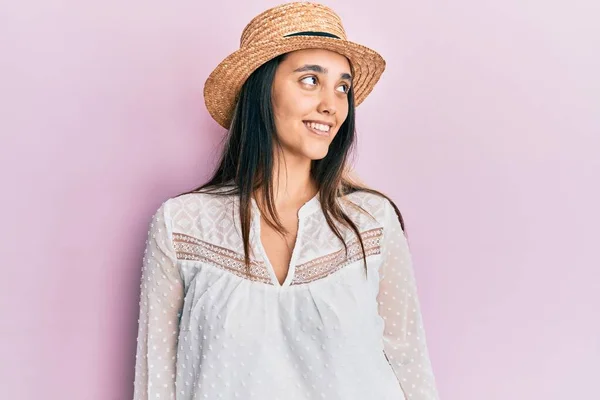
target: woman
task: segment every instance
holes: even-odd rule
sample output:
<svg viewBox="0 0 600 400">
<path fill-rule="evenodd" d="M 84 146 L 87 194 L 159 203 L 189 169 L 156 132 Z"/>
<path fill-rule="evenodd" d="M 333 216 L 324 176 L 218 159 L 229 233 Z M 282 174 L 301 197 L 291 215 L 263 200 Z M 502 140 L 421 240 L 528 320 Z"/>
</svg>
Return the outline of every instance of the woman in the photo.
<svg viewBox="0 0 600 400">
<path fill-rule="evenodd" d="M 143 266 L 134 399 L 259 399 L 263 400 L 354 399 L 438 399 L 426 345 L 409 250 L 400 213 L 386 196 L 350 180 L 347 161 L 355 139 L 354 108 L 369 94 L 386 65 L 377 52 L 347 40 L 339 18 L 330 8 L 310 3 L 290 3 L 268 10 L 253 19 L 242 33 L 241 48 L 225 59 L 208 78 L 204 93 L 208 111 L 229 133 L 216 174 L 205 185 L 164 202 L 152 219 Z"/>
</svg>

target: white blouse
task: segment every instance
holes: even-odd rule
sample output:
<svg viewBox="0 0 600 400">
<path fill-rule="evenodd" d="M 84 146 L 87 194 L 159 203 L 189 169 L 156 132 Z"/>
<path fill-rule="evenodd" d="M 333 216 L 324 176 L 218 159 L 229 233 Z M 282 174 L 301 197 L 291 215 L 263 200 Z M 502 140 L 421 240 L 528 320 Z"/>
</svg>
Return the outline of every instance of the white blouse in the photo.
<svg viewBox="0 0 600 400">
<path fill-rule="evenodd" d="M 251 275 L 246 276 L 237 197 L 211 194 L 188 194 L 165 201 L 156 212 L 150 225 L 143 264 L 134 390 L 134 400 L 161 399 L 190 400 L 194 399 L 327 400 L 430 400 L 438 398 L 423 327 L 409 247 L 391 203 L 382 197 L 362 192 L 355 192 L 340 199 L 340 204 L 358 226 L 365 245 L 368 266 L 366 275 L 360 245 L 353 231 L 342 228 L 349 253 L 327 224 L 317 195 L 303 205 L 299 212 L 299 226 L 287 276 L 283 284 L 279 283 L 260 240 L 260 211 L 253 199 L 250 240 L 251 256 Z M 360 211 L 357 205 L 368 211 L 374 218 Z"/>
</svg>

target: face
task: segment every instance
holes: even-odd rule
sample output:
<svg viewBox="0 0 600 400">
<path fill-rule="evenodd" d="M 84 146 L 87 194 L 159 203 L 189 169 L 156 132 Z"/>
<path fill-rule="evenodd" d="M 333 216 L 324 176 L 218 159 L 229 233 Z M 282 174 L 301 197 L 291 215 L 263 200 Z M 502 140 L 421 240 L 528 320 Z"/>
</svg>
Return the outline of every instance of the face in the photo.
<svg viewBox="0 0 600 400">
<path fill-rule="evenodd" d="M 297 50 L 287 54 L 276 70 L 272 90 L 273 110 L 277 134 L 285 153 L 315 161 L 324 158 L 327 154 L 329 146 L 348 115 L 348 94 L 352 81 L 350 65 L 346 57 L 331 51 L 319 49 Z"/>
</svg>

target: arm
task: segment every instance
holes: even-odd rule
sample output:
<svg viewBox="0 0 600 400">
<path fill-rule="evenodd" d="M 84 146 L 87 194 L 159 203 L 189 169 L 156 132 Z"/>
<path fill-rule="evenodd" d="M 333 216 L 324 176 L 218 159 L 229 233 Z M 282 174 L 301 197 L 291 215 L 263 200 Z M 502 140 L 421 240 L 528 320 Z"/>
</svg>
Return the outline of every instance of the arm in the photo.
<svg viewBox="0 0 600 400">
<path fill-rule="evenodd" d="M 142 270 L 139 321 L 135 370 L 134 400 L 175 400 L 176 362 L 179 327 L 179 318 L 183 302 L 183 285 L 179 270 L 168 227 L 170 223 L 164 202 L 152 218 L 147 238 Z"/>
<path fill-rule="evenodd" d="M 397 216 L 392 205 L 386 199 L 384 227 L 384 236 L 382 244 L 382 253 L 383 259 L 380 271 L 380 283 L 378 296 L 379 314 L 383 318 L 385 327 L 383 336 L 384 346 L 384 352 L 408 400 L 435 400 L 439 398 L 435 385 L 435 381 L 428 353 L 417 293 L 417 288 L 412 265 L 412 260 L 407 241 Z"/>
</svg>

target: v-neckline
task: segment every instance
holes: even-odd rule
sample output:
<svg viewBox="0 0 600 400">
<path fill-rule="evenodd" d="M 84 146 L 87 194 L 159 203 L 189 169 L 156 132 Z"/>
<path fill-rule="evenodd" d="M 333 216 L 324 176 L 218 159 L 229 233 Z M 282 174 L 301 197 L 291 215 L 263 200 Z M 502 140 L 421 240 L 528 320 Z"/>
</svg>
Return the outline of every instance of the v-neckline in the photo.
<svg viewBox="0 0 600 400">
<path fill-rule="evenodd" d="M 319 191 L 314 196 L 302 205 L 298 211 L 298 227 L 295 240 L 293 245 L 292 252 L 288 266 L 286 276 L 283 283 L 280 283 L 272 263 L 268 256 L 265 248 L 262 242 L 261 235 L 261 214 L 255 199 L 251 197 L 253 231 L 255 232 L 255 244 L 259 251 L 263 261 L 267 268 L 273 285 L 279 288 L 288 287 L 294 279 L 296 259 L 300 250 L 301 238 L 306 217 L 316 210 L 319 203 Z"/>
</svg>

